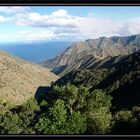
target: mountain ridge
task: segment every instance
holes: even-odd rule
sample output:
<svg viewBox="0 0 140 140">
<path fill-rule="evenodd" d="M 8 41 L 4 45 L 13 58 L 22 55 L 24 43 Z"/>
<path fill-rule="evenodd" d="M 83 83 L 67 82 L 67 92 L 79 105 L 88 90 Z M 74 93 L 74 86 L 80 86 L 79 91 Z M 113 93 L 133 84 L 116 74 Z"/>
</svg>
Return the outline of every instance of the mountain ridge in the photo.
<svg viewBox="0 0 140 140">
<path fill-rule="evenodd" d="M 50 69 L 56 74 L 61 74 L 64 70 L 63 68 L 65 67 L 65 69 L 68 67 L 72 66 L 76 61 L 83 59 L 84 62 L 86 56 L 90 56 L 91 55 L 96 59 L 101 60 L 108 57 L 112 57 L 120 55 L 128 55 L 133 53 L 139 50 L 140 48 L 140 35 L 133 35 L 131 36 L 127 36 L 121 37 L 117 36 L 111 37 L 102 37 L 95 39 L 90 39 L 83 41 L 85 42 L 80 41 L 75 43 L 69 47 L 61 54 L 52 59 L 46 61 L 41 63 L 41 65 Z"/>
</svg>

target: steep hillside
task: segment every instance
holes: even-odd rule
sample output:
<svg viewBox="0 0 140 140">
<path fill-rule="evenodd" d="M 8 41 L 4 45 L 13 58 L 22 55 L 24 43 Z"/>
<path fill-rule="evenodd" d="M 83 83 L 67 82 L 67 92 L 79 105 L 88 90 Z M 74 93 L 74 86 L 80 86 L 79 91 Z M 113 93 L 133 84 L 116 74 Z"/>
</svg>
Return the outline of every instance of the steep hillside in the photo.
<svg viewBox="0 0 140 140">
<path fill-rule="evenodd" d="M 111 94 L 113 98 L 113 105 L 119 109 L 126 108 L 130 108 L 134 106 L 139 105 L 140 97 L 140 89 L 139 85 L 140 79 L 140 51 L 137 52 L 127 56 L 125 56 L 120 59 L 120 56 L 108 60 L 108 61 L 103 60 L 99 63 L 104 65 L 102 65 L 102 68 L 101 65 L 96 69 L 95 69 L 91 67 L 88 69 L 81 69 L 74 71 L 72 71 L 63 76 L 54 83 L 57 85 L 62 85 L 68 83 L 74 84 L 74 85 L 78 86 L 82 84 L 87 87 L 89 87 L 92 92 L 95 89 L 102 89 L 106 91 L 106 93 Z M 103 67 L 103 66 L 107 66 L 107 62 L 109 64 L 108 67 Z M 118 60 L 117 62 L 112 60 Z M 114 63 L 109 63 L 112 62 Z"/>
<path fill-rule="evenodd" d="M 28 100 L 23 104 L 19 106 L 13 106 L 11 103 L 0 100 L 0 109 L 1 113 L 0 118 L 0 134 L 57 134 L 55 135 L 62 134 L 110 134 L 108 135 L 117 134 L 130 135 L 139 134 L 140 126 L 140 85 L 139 87 L 140 80 L 140 51 L 127 56 L 109 58 L 105 60 L 98 62 L 98 68 L 96 69 L 92 68 L 88 69 L 80 69 L 72 71 L 68 73 L 58 80 L 45 90 L 42 94 L 39 99 L 32 98 Z"/>
<path fill-rule="evenodd" d="M 89 56 L 85 56 L 80 59 L 79 59 L 68 65 L 57 67 L 59 68 L 55 68 L 54 67 L 53 72 L 56 74 L 60 76 L 63 76 L 68 73 L 74 71 L 78 69 L 89 69 L 93 70 L 101 68 L 110 68 L 114 66 L 115 64 L 124 59 L 128 56 L 127 55 L 123 56 L 121 55 L 112 57 L 110 56 L 103 59 L 97 59 L 92 55 L 87 55 Z"/>
<path fill-rule="evenodd" d="M 87 68 L 94 64 L 95 63 L 100 61 L 100 59 L 96 59 L 93 55 L 86 55 L 88 56 L 82 57 L 82 58 L 75 61 L 70 64 L 69 64 L 62 66 L 57 67 L 53 69 L 53 72 L 58 75 L 61 76 L 65 75 L 67 73 L 78 69 L 82 69 Z"/>
<path fill-rule="evenodd" d="M 80 61 L 78 62 L 80 63 L 75 65 L 80 65 L 81 62 L 83 57 L 91 56 L 95 59 L 103 59 L 107 57 L 111 57 L 121 55 L 126 55 L 131 54 L 139 50 L 140 48 L 140 35 L 132 35 L 134 36 L 116 37 L 101 37 L 97 39 L 93 39 L 87 40 L 83 42 L 77 42 L 75 43 L 64 51 L 61 55 L 57 56 L 53 59 L 45 61 L 46 62 L 41 63 L 42 66 L 50 68 L 52 70 L 57 73 L 61 73 L 65 68 L 73 63 L 75 63 L 75 61 Z M 85 61 L 85 58 L 82 60 Z"/>
<path fill-rule="evenodd" d="M 30 63 L 13 56 L 11 56 L 8 54 L 4 52 L 0 51 L 0 98 L 4 99 L 5 100 L 13 102 L 17 104 L 21 104 L 22 103 L 30 97 L 34 95 L 36 91 L 39 86 L 47 86 L 50 82 L 55 81 L 58 77 L 47 69 L 40 66 L 39 65 Z"/>
</svg>

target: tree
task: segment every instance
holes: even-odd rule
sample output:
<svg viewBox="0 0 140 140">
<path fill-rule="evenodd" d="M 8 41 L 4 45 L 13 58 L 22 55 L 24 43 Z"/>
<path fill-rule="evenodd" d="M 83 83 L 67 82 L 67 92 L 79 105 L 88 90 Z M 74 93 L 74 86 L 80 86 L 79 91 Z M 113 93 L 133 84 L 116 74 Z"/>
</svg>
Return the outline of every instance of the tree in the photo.
<svg viewBox="0 0 140 140">
<path fill-rule="evenodd" d="M 21 134 L 23 132 L 22 121 L 17 114 L 12 114 L 14 113 L 9 112 L 7 115 L 3 116 L 3 120 L 1 124 L 0 125 L 1 126 L 0 133 L 3 134 Z"/>
<path fill-rule="evenodd" d="M 88 128 L 87 133 L 92 134 L 104 134 L 109 132 L 112 118 L 111 112 L 109 110 L 111 106 L 111 98 L 112 100 L 111 96 L 105 94 L 102 90 L 98 89 L 95 90 L 88 96 L 87 101 L 87 111 L 85 112 L 88 117 L 87 118 Z"/>
<path fill-rule="evenodd" d="M 88 128 L 87 133 L 90 134 L 105 134 L 110 132 L 111 126 L 112 116 L 111 114 L 106 107 L 101 107 L 97 110 L 95 111 L 97 112 L 90 112 L 90 113 L 87 120 L 88 126 Z"/>
<path fill-rule="evenodd" d="M 50 115 L 54 118 L 52 119 L 54 123 L 55 122 L 58 126 L 64 123 L 65 123 L 66 119 L 66 116 L 67 112 L 65 108 L 64 101 L 59 99 L 55 102 L 54 106 L 49 109 Z"/>
<path fill-rule="evenodd" d="M 87 96 L 91 93 L 89 93 L 89 89 L 85 87 L 84 88 L 82 84 L 78 89 L 77 98 L 78 96 L 76 103 L 74 107 L 75 107 L 76 111 L 80 111 L 84 112 L 85 110 L 84 111 L 86 104 L 86 100 Z"/>
<path fill-rule="evenodd" d="M 79 112 L 73 112 L 72 116 L 69 117 L 66 123 L 65 130 L 66 128 L 66 134 L 84 134 L 87 128 L 86 117 L 80 114 L 82 113 Z"/>
<path fill-rule="evenodd" d="M 115 112 L 114 119 L 114 124 L 112 128 L 112 133 L 115 134 L 129 134 L 129 133 L 133 134 L 135 129 L 134 130 L 133 120 L 132 122 L 133 116 L 132 111 L 127 110 L 123 110 L 121 111 L 120 111 L 116 113 Z"/>
<path fill-rule="evenodd" d="M 34 98 L 32 98 L 30 99 L 23 104 L 20 108 L 20 111 L 18 113 L 19 116 L 22 121 L 22 126 L 24 129 L 25 130 L 24 133 L 35 133 L 34 130 L 34 126 L 35 124 L 38 120 L 39 116 L 40 108 L 37 102 Z"/>
<path fill-rule="evenodd" d="M 61 134 L 65 133 L 64 127 L 66 122 L 67 112 L 65 108 L 64 101 L 63 101 L 59 99 L 54 103 L 55 104 L 51 107 L 50 107 L 48 111 L 49 111 L 48 113 L 44 113 L 40 118 L 38 123 L 35 125 L 37 126 L 35 126 L 38 132 L 38 133 L 49 134 Z"/>
<path fill-rule="evenodd" d="M 85 104 L 86 97 L 89 93 L 88 88 L 86 88 L 82 86 L 79 87 L 79 88 L 75 86 L 70 84 L 69 82 L 68 84 L 61 86 L 54 86 L 51 91 L 52 96 L 54 96 L 58 99 L 59 99 L 63 100 L 71 116 L 74 110 L 78 110 L 77 111 L 86 105 Z"/>
<path fill-rule="evenodd" d="M 105 92 L 104 93 L 101 89 L 97 89 L 95 90 L 91 93 L 88 95 L 87 100 L 87 108 L 88 112 L 93 112 L 97 110 L 101 107 L 106 107 L 108 110 L 111 106 L 111 102 L 112 98 L 110 95 L 106 95 Z"/>
<path fill-rule="evenodd" d="M 33 121 L 35 116 L 37 112 L 38 110 L 39 112 L 39 106 L 36 106 L 38 105 L 34 102 L 32 102 L 34 100 L 31 100 L 31 103 L 30 101 L 30 99 L 27 103 L 26 101 L 26 104 L 23 105 L 21 110 L 19 114 L 19 116 L 23 121 L 24 125 L 30 125 L 32 121 Z"/>
</svg>

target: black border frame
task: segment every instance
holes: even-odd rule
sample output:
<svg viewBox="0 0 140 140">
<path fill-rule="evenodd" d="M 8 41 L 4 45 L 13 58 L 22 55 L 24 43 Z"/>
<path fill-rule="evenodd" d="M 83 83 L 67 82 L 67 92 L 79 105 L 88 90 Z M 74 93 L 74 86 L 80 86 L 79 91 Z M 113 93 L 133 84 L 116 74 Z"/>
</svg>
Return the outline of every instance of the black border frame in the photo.
<svg viewBox="0 0 140 140">
<path fill-rule="evenodd" d="M 0 6 L 140 6 L 140 0 L 0 0 Z M 11 138 L 16 139 L 22 139 L 20 138 L 27 139 L 38 139 L 42 138 L 40 139 L 45 138 L 45 139 L 60 138 L 61 140 L 70 138 L 75 139 L 73 138 L 80 139 L 78 138 L 89 139 L 125 139 L 140 139 L 140 135 L 20 135 L 16 134 L 18 135 L 0 135 L 0 139 L 6 138 L 7 139 Z"/>
<path fill-rule="evenodd" d="M 59 6 L 63 5 L 68 6 L 81 5 L 85 6 L 83 5 L 93 5 L 97 6 L 97 5 L 101 6 L 102 4 L 102 6 L 107 5 L 113 5 L 115 6 L 128 5 L 132 6 L 133 4 L 133 6 L 140 5 L 140 0 L 0 0 L 0 5 L 10 5 L 8 6 L 13 5 L 37 5 L 35 6 L 40 5 L 47 5 L 52 6 L 50 5 L 55 6 L 55 5 Z"/>
</svg>

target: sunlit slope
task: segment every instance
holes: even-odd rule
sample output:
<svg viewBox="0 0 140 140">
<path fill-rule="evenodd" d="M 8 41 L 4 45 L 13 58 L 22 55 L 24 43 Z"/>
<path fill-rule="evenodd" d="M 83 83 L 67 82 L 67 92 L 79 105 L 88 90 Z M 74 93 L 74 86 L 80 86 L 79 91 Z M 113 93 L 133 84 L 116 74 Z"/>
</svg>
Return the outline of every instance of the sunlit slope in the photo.
<svg viewBox="0 0 140 140">
<path fill-rule="evenodd" d="M 102 37 L 95 39 L 90 39 L 85 41 L 77 42 L 73 44 L 65 50 L 62 54 L 57 56 L 53 59 L 48 60 L 42 63 L 41 65 L 45 67 L 49 68 L 55 73 L 61 75 L 63 75 L 72 70 L 72 68 L 74 68 L 73 71 L 74 70 L 82 66 L 83 67 L 87 67 L 87 60 L 92 62 L 89 66 L 92 64 L 92 65 L 99 60 L 99 61 L 108 57 L 112 57 L 120 55 L 128 55 L 138 51 L 140 48 L 140 35 L 131 35 L 133 36 L 128 36 L 122 37 L 118 36 L 110 37 Z"/>
<path fill-rule="evenodd" d="M 20 104 L 22 103 L 30 97 L 34 95 L 36 91 L 39 86 L 46 86 L 57 79 L 58 78 L 55 74 L 51 73 L 48 69 L 42 67 L 36 64 L 33 64 L 31 63 L 18 58 L 10 55 L 4 52 L 0 51 L 0 98 L 13 102 L 16 104 Z"/>
</svg>

